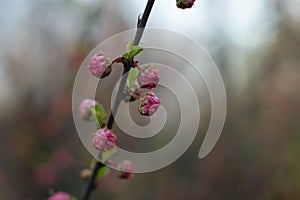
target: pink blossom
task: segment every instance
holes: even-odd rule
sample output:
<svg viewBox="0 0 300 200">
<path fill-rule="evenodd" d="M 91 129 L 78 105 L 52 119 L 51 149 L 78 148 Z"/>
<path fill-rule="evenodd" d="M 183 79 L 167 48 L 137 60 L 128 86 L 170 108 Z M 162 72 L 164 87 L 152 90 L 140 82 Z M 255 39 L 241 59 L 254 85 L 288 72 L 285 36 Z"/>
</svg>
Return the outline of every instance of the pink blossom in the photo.
<svg viewBox="0 0 300 200">
<path fill-rule="evenodd" d="M 103 78 L 107 76 L 111 73 L 112 65 L 107 57 L 101 52 L 96 54 L 91 58 L 88 68 L 92 75 L 96 76 L 97 77 L 102 79 Z"/>
<path fill-rule="evenodd" d="M 96 133 L 93 139 L 93 143 L 96 149 L 98 149 L 100 151 L 108 151 L 114 148 L 116 144 L 115 142 L 116 138 L 116 137 L 112 132 L 111 130 L 105 129 L 99 129 Z"/>
<path fill-rule="evenodd" d="M 92 108 L 94 108 L 96 104 L 99 104 L 99 102 L 95 100 L 91 99 L 85 99 L 80 103 L 79 108 L 79 114 L 80 118 L 86 120 L 90 120 L 92 116 Z"/>
<path fill-rule="evenodd" d="M 150 89 L 157 87 L 158 83 L 160 78 L 159 77 L 158 69 L 155 67 L 152 66 L 148 66 L 144 68 L 140 71 L 138 78 L 138 82 L 139 82 L 141 88 L 145 88 Z"/>
<path fill-rule="evenodd" d="M 155 94 L 156 93 L 151 92 L 147 92 L 140 100 L 139 105 L 139 111 L 142 115 L 149 116 L 153 115 L 157 110 L 161 104 L 160 100 L 159 99 Z"/>
<path fill-rule="evenodd" d="M 194 4 L 195 0 L 176 0 L 176 3 L 177 7 L 182 9 L 191 8 Z"/>
<path fill-rule="evenodd" d="M 70 200 L 70 195 L 68 193 L 62 192 L 58 192 L 54 194 L 47 199 L 49 200 Z"/>
<path fill-rule="evenodd" d="M 129 161 L 128 160 L 124 160 L 123 162 L 118 165 L 118 169 L 121 171 L 122 171 L 119 177 L 122 179 L 126 179 L 130 178 L 134 169 L 134 168 L 133 164 Z"/>
</svg>

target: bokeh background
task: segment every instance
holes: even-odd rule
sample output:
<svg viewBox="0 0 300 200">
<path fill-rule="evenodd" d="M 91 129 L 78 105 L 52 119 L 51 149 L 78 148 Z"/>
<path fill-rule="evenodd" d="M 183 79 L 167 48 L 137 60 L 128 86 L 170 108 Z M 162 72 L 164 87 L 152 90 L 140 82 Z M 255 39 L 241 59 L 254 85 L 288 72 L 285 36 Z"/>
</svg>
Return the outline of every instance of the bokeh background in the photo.
<svg viewBox="0 0 300 200">
<path fill-rule="evenodd" d="M 98 184 L 98 188 L 91 199 L 127 200 L 170 199 L 176 200 L 189 199 L 194 200 L 198 199 L 215 200 L 226 199 L 291 200 L 300 199 L 300 118 L 299 114 L 300 104 L 300 0 L 223 0 L 196 0 L 195 6 L 189 10 L 177 10 L 174 0 L 157 0 L 147 25 L 174 30 L 193 38 L 205 47 L 217 64 L 224 79 L 227 93 L 228 107 L 226 122 L 221 138 L 209 156 L 202 160 L 197 159 L 197 155 L 203 134 L 198 137 L 183 157 L 170 166 L 156 172 L 135 175 L 133 179 L 126 181 L 117 179 L 117 173 L 113 171 Z M 137 16 L 143 11 L 146 0 L 115 0 L 111 1 L 95 0 L 18 0 L 6 1 L 2 0 L 0 8 L 0 181 L 0 200 L 25 200 L 46 199 L 50 189 L 57 191 L 63 190 L 77 197 L 81 194 L 84 182 L 79 175 L 81 169 L 87 168 L 92 157 L 83 146 L 76 132 L 71 111 L 72 89 L 76 73 L 82 61 L 97 44 L 113 34 L 135 27 Z M 206 129 L 208 123 L 204 123 L 199 132 Z"/>
</svg>

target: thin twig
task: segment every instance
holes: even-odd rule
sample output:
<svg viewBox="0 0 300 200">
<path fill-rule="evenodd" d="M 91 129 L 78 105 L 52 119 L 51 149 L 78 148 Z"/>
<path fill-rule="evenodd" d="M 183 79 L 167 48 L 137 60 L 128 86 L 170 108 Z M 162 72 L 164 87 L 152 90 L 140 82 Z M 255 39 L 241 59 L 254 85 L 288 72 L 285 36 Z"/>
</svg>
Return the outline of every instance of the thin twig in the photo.
<svg viewBox="0 0 300 200">
<path fill-rule="evenodd" d="M 123 98 L 123 91 L 128 77 L 128 73 L 131 67 L 135 67 L 133 65 L 129 63 L 123 65 L 124 67 L 122 76 L 117 92 L 116 97 L 113 104 L 112 109 L 110 112 L 107 124 L 108 129 L 111 129 L 114 123 L 114 117 Z M 133 45 L 139 45 L 141 39 L 143 35 L 144 29 L 145 28 L 150 14 L 155 1 L 156 0 L 148 0 L 146 7 L 140 20 L 138 20 L 137 29 L 136 33 L 134 38 Z M 82 197 L 81 199 L 84 200 L 88 200 L 91 194 L 96 188 L 95 181 L 97 172 L 104 164 L 98 161 L 95 165 L 91 176 L 87 182 L 87 184 Z"/>
</svg>

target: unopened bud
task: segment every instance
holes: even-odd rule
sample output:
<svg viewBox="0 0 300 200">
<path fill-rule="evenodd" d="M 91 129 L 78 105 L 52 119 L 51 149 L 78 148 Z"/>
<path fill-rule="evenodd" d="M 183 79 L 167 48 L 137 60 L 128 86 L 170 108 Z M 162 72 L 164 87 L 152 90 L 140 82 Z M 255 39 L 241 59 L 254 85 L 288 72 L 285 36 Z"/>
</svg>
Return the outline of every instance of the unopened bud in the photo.
<svg viewBox="0 0 300 200">
<path fill-rule="evenodd" d="M 141 88 L 152 89 L 152 88 L 156 88 L 158 84 L 160 78 L 159 77 L 159 73 L 157 68 L 152 66 L 148 66 L 144 68 L 140 71 L 138 78 L 138 82 Z"/>
<path fill-rule="evenodd" d="M 133 164 L 129 161 L 128 160 L 124 160 L 123 162 L 118 165 L 118 169 L 121 171 L 119 177 L 121 179 L 129 179 L 132 175 L 132 171 L 133 173 L 134 168 Z"/>
<path fill-rule="evenodd" d="M 105 77 L 110 75 L 112 69 L 112 65 L 109 60 L 106 56 L 106 55 L 101 52 L 96 54 L 91 58 L 88 68 L 92 75 L 93 75 L 101 79 Z"/>
<path fill-rule="evenodd" d="M 79 117 L 82 119 L 87 120 L 91 120 L 92 114 L 92 109 L 96 106 L 94 105 L 99 104 L 99 102 L 95 100 L 91 99 L 85 99 L 80 103 L 79 108 Z"/>
<path fill-rule="evenodd" d="M 92 174 L 92 171 L 89 169 L 85 169 L 81 170 L 80 174 L 81 178 L 85 179 L 85 180 L 90 178 Z"/>
<path fill-rule="evenodd" d="M 141 98 L 139 104 L 139 111 L 142 115 L 149 116 L 153 115 L 157 110 L 161 104 L 160 99 L 156 96 L 154 92 L 148 92 L 143 96 Z"/>
<path fill-rule="evenodd" d="M 176 3 L 177 7 L 182 9 L 191 8 L 194 4 L 195 0 L 176 0 Z"/>
<path fill-rule="evenodd" d="M 108 151 L 114 148 L 116 144 L 115 142 L 116 138 L 116 137 L 112 132 L 111 130 L 105 129 L 99 129 L 96 133 L 93 139 L 93 143 L 96 149 L 97 149 L 104 152 Z"/>
</svg>

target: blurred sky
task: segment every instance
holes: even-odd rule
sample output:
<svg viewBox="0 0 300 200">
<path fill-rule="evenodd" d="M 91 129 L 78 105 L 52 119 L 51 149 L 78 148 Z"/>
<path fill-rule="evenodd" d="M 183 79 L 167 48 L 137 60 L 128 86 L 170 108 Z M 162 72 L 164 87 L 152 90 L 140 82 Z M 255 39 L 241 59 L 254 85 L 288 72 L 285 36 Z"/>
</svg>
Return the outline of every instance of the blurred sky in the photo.
<svg viewBox="0 0 300 200">
<path fill-rule="evenodd" d="M 175 4 L 175 0 L 157 0 L 148 25 L 150 26 L 161 27 L 174 30 L 185 34 L 194 38 L 199 38 L 199 32 L 202 37 L 207 37 L 214 32 L 221 29 L 225 36 L 232 40 L 233 43 L 240 45 L 255 45 L 262 42 L 266 39 L 265 34 L 269 32 L 272 21 L 270 21 L 270 16 L 272 13 L 267 13 L 268 1 L 254 0 L 250 1 L 240 0 L 229 0 L 225 1 L 209 0 L 210 1 L 201 0 L 197 0 L 193 9 L 185 10 L 178 9 Z M 132 14 L 128 15 L 124 14 L 129 23 L 133 26 L 136 22 L 136 16 L 143 11 L 142 10 L 147 1 L 136 1 L 132 8 Z M 128 5 L 132 4 L 133 0 L 121 0 L 119 4 L 123 5 L 122 10 L 127 13 Z M 249 39 L 252 41 L 250 44 Z"/>
<path fill-rule="evenodd" d="M 207 1 L 201 0 L 197 0 L 193 9 L 185 10 L 178 9 L 174 2 L 176 0 L 157 0 L 156 2 L 148 25 L 150 26 L 161 27 L 178 31 L 193 37 L 198 36 L 200 32 L 207 36 L 215 27 L 224 30 L 229 38 L 234 38 L 233 42 L 244 45 L 249 44 L 249 39 L 259 42 L 268 30 L 264 28 L 267 24 L 270 26 L 269 15 L 273 13 L 267 13 L 267 1 L 255 0 L 250 1 L 236 0 L 219 1 L 213 0 Z M 12 33 L 16 31 L 23 22 L 24 16 L 27 14 L 29 3 L 22 0 L 15 0 L 13 1 L 2 1 L 0 9 L 1 13 L 0 17 L 1 35 L 1 42 L 7 39 Z M 135 26 L 137 17 L 143 10 L 147 0 L 120 0 L 116 0 L 111 3 L 115 5 L 119 2 L 120 7 L 118 8 L 120 12 L 124 12 L 124 19 L 133 29 Z M 72 0 L 89 5 L 99 3 L 101 3 L 101 0 Z M 130 6 L 130 15 L 128 9 Z M 217 20 L 218 24 L 214 24 Z"/>
<path fill-rule="evenodd" d="M 0 100 L 1 102 L 3 96 L 8 94 L 9 90 L 9 86 L 7 82 L 6 77 L 4 73 L 4 68 L 3 55 L 4 51 L 6 48 L 5 41 L 9 39 L 11 34 L 18 30 L 18 26 L 22 24 L 22 20 L 26 14 L 26 12 L 28 8 L 26 2 L 21 0 L 17 0 L 15 1 L 1 1 L 0 12 L 0 44 L 4 44 L 5 45 L 0 45 L 0 77 L 1 81 L 0 88 Z"/>
<path fill-rule="evenodd" d="M 215 43 L 222 43 L 224 39 L 235 45 L 246 47 L 253 47 L 268 42 L 276 33 L 270 31 L 275 22 L 269 21 L 276 18 L 270 18 L 271 13 L 266 12 L 268 7 L 267 1 L 255 0 L 250 1 L 236 0 L 219 1 L 215 0 L 203 1 L 205 0 L 197 0 L 193 9 L 185 10 L 178 9 L 175 4 L 175 0 L 157 0 L 150 18 L 148 25 L 155 27 L 160 27 L 177 31 L 191 37 L 201 43 L 209 50 L 210 46 L 210 42 L 212 38 L 217 39 Z M 11 1 L 1 1 L 0 14 L 0 41 L 2 45 L 0 47 L 0 66 L 4 65 L 2 58 L 4 50 L 6 48 L 5 41 L 12 40 L 11 36 L 17 35 L 16 32 L 22 33 L 22 26 L 27 15 L 31 4 L 23 0 L 15 0 Z M 119 5 L 118 10 L 124 18 L 125 23 L 131 28 L 135 27 L 137 17 L 143 10 L 147 0 L 116 0 L 109 2 L 112 6 Z M 0 76 L 2 84 L 0 86 L 0 100 L 4 96 L 9 94 L 10 89 L 5 78 L 3 67 L 0 67 Z M 101 0 L 72 0 L 84 5 L 91 5 L 101 3 Z"/>
<path fill-rule="evenodd" d="M 218 24 L 227 30 L 231 37 L 236 38 L 238 42 L 245 43 L 246 41 L 240 37 L 249 37 L 253 32 L 257 32 L 257 25 L 262 22 L 269 23 L 271 22 L 265 20 L 269 18 L 267 11 L 268 1 L 252 0 L 253 1 L 238 0 L 217 1 L 215 0 L 206 1 L 202 0 L 197 0 L 193 9 L 185 10 L 178 9 L 175 4 L 175 0 L 157 0 L 154 7 L 149 25 L 168 28 L 186 33 L 190 33 L 191 36 L 195 35 L 195 27 L 199 30 L 206 30 L 211 28 L 212 24 L 209 23 L 212 17 L 220 18 L 220 24 Z M 6 37 L 17 28 L 17 24 L 22 24 L 22 20 L 27 13 L 28 8 L 30 4 L 28 2 L 21 0 L 15 0 L 11 1 L 3 1 L 0 8 L 1 12 L 0 21 L 2 39 Z M 133 28 L 136 23 L 137 15 L 141 13 L 147 1 L 148 0 L 116 0 L 111 3 L 115 5 L 119 2 L 120 8 L 116 8 L 121 12 L 124 12 L 125 19 Z M 101 0 L 72 0 L 84 4 L 91 5 L 97 3 L 101 3 Z M 294 3 L 299 3 L 299 0 L 288 0 Z M 127 14 L 129 6 L 130 8 L 130 14 Z"/>
</svg>

